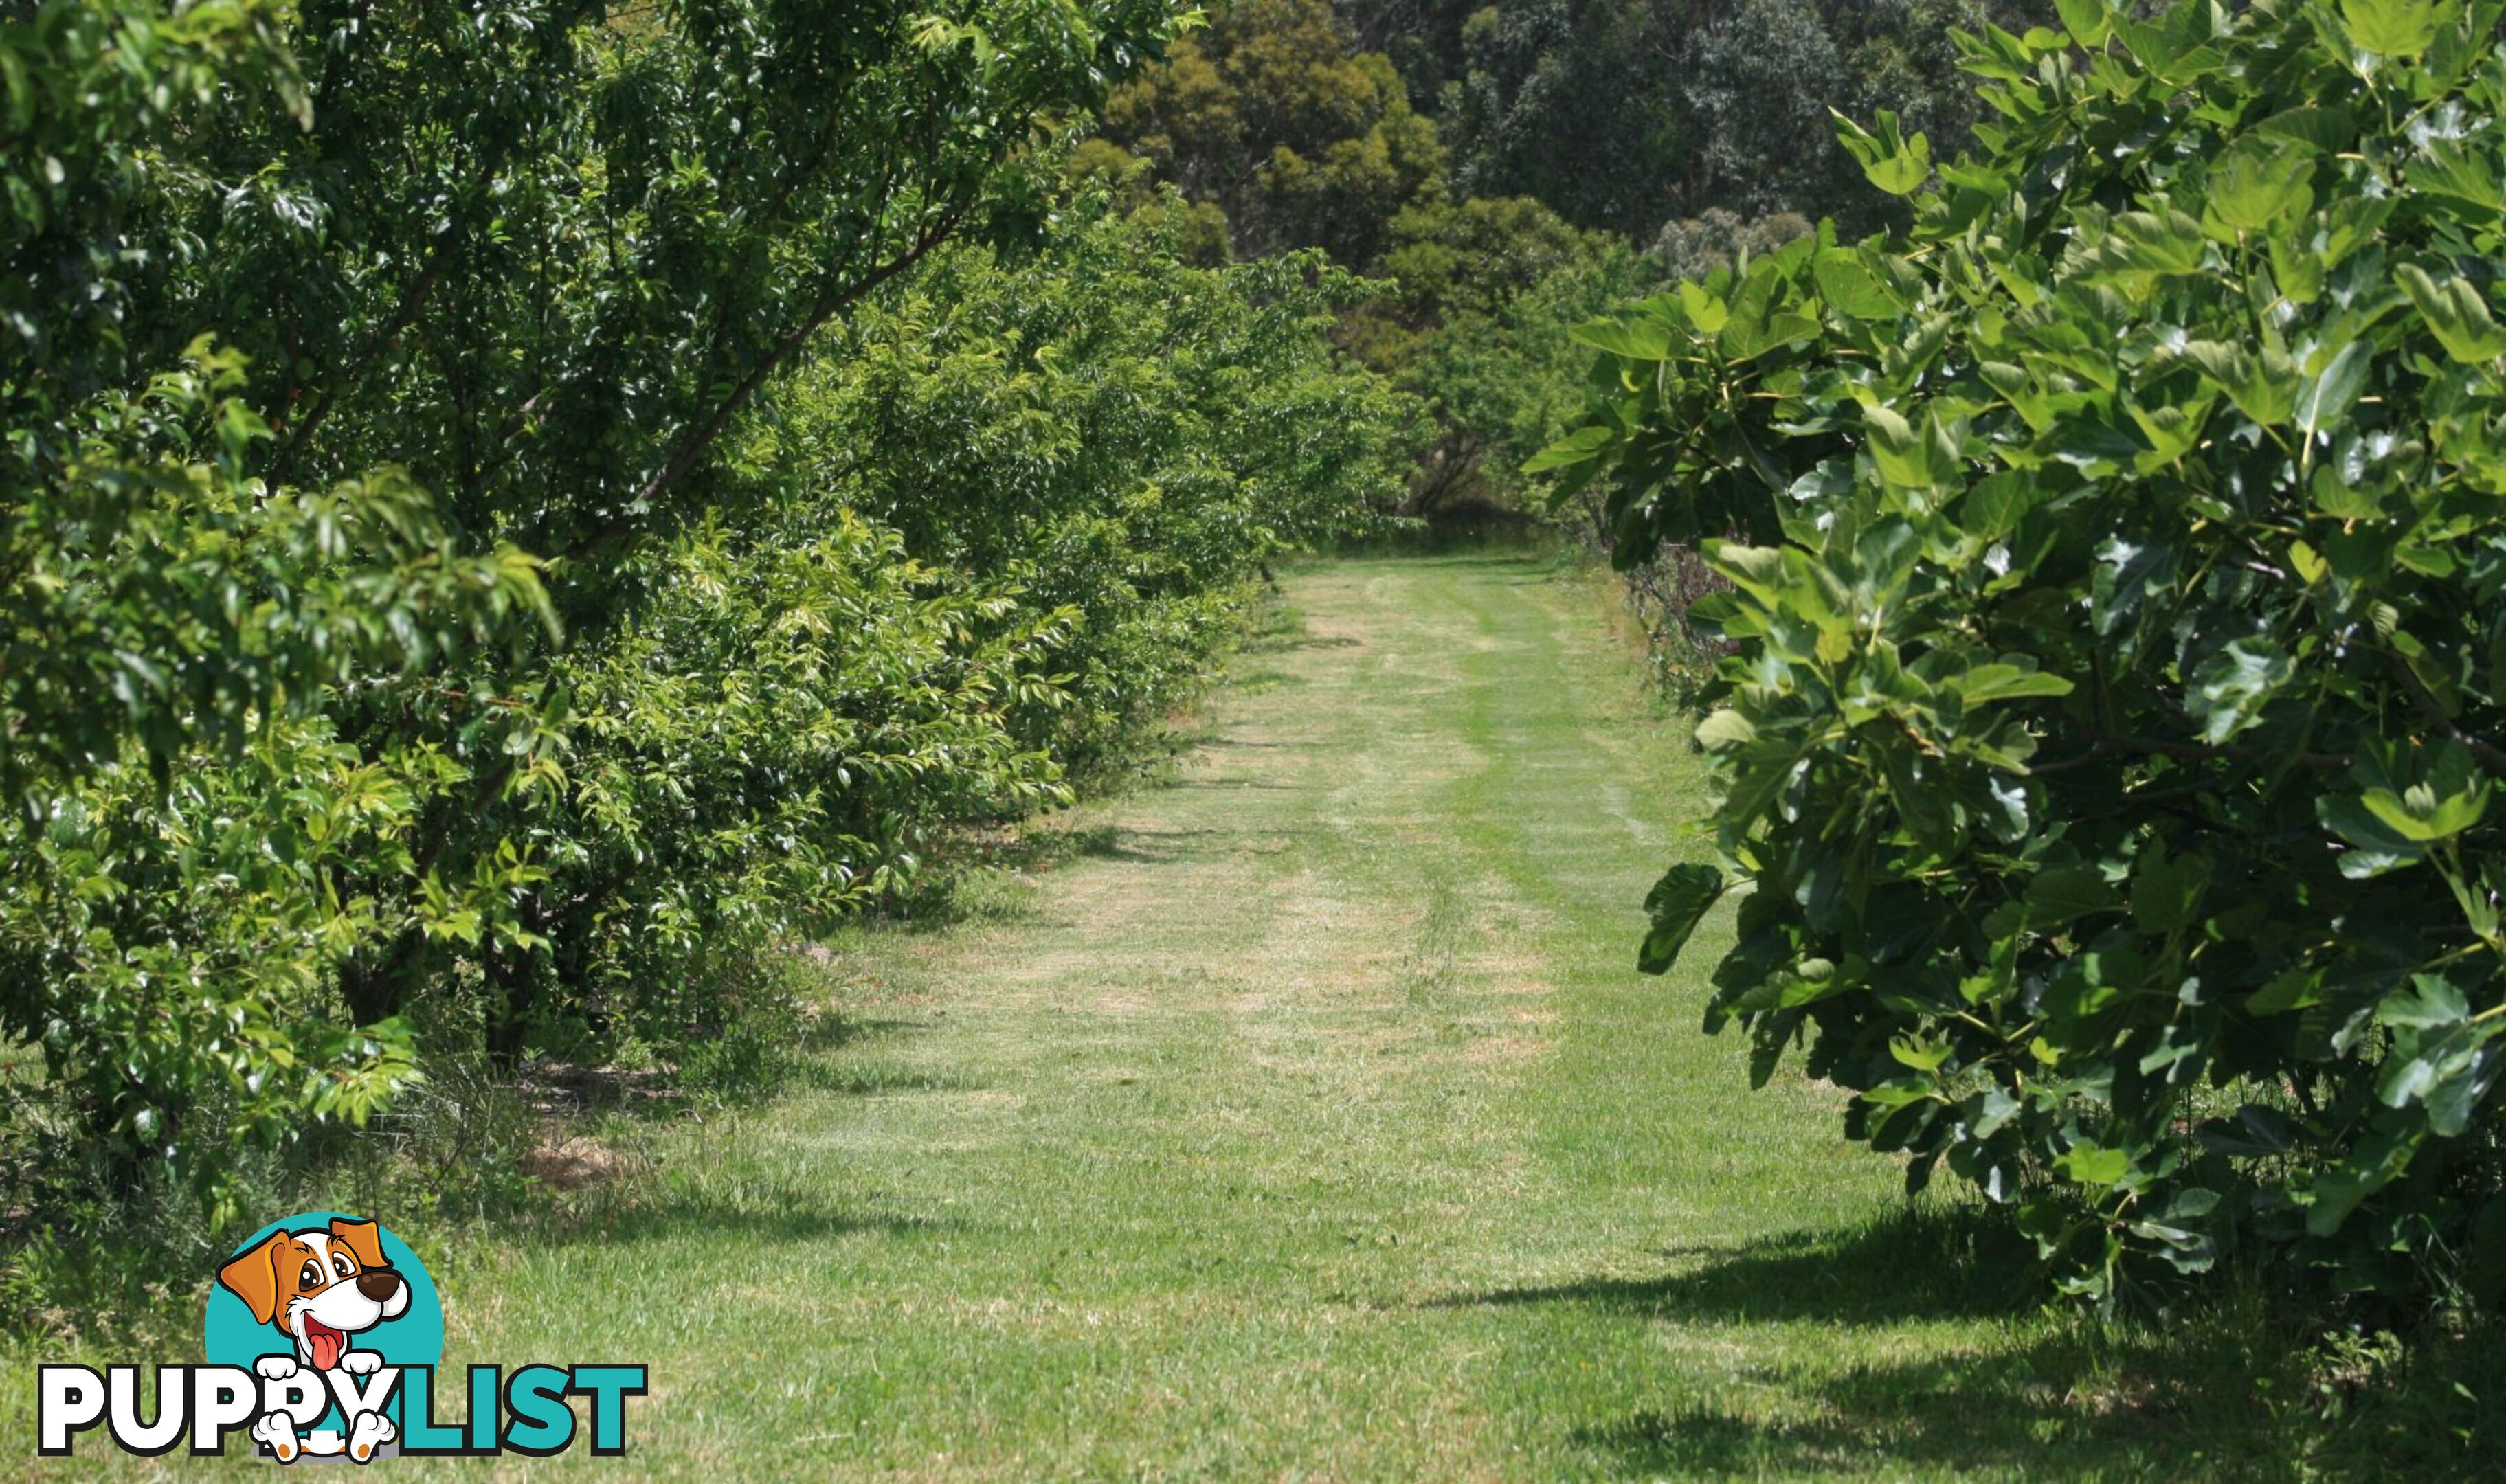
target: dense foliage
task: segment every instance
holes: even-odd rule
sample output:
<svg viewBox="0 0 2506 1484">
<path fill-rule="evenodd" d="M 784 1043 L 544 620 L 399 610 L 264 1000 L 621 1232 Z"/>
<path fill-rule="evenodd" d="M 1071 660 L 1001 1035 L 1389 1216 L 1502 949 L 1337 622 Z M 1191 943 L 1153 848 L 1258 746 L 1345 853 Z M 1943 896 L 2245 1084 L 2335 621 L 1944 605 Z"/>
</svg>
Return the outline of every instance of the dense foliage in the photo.
<svg viewBox="0 0 2506 1484">
<path fill-rule="evenodd" d="M 915 558 L 1017 585 L 1034 610 L 1064 616 L 1045 667 L 1061 680 L 1053 705 L 1024 708 L 1015 724 L 1020 739 L 1082 770 L 1115 760 L 1139 724 L 1170 709 L 1194 682 L 1236 604 L 1235 584 L 1281 551 L 1327 543 L 1364 526 L 1363 511 L 1400 484 L 1423 433 L 1417 405 L 1375 377 L 1351 372 L 1327 337 L 1338 317 L 1369 297 L 1363 285 L 1309 253 L 1212 268 L 1186 265 L 1172 216 L 1097 217 L 1082 202 L 1037 258 L 960 252 L 856 325 L 779 406 L 773 433 L 792 468 L 847 468 L 847 501 L 897 529 Z"/>
<path fill-rule="evenodd" d="M 1625 553 L 1694 541 L 1736 588 L 1713 608 L 1736 649 L 1699 738 L 1714 759 L 1724 869 L 1680 866 L 1655 891 L 1644 967 L 1665 968 L 1717 897 L 1747 883 L 1705 1018 L 1746 1026 L 1759 1078 L 1799 1042 L 1812 1071 L 1853 1089 L 1849 1131 L 1909 1157 L 1912 1185 L 1945 1163 L 2019 1217 L 2080 1290 L 2111 1294 L 2137 1254 L 2198 1270 L 2237 1241 L 2289 1253 L 2345 1286 L 2411 1290 L 2506 1238 L 2499 1153 L 2504 860 L 2490 807 L 2506 763 L 2505 337 L 2492 300 L 2506 234 L 2506 7 L 2489 0 L 2267 0 L 2233 11 L 2195 2 L 2149 22 L 2100 0 L 2063 0 L 2066 33 L 1991 31 L 1962 44 L 1993 115 L 1978 156 L 1940 165 L 1888 116 L 1844 136 L 1876 185 L 1915 200 L 1910 239 L 1849 246 L 1823 231 L 1587 331 L 1605 354 L 1591 420 L 1546 458 L 1603 480 Z"/>
<path fill-rule="evenodd" d="M 26 1171 L 59 1190 L 171 1177 L 223 1218 L 240 1152 L 373 1113 L 439 1055 L 663 1049 L 708 1034 L 747 954 L 909 879 L 948 830 L 1065 797 L 1071 768 L 1101 765 L 1203 668 L 1235 600 L 1269 553 L 1341 531 L 1403 457 L 1411 405 L 1337 358 L 1321 329 L 1358 291 L 1310 264 L 1190 269 L 1171 231 L 1057 194 L 1063 131 L 1168 39 L 1159 0 L 968 0 L 920 13 L 820 3 L 293 5 L 117 2 L 18 7 L 0 27 L 6 127 L 0 552 L 0 1032 L 43 1056 Z"/>
<path fill-rule="evenodd" d="M 1658 261 L 1610 236 L 1568 229 L 1538 203 L 1519 198 L 1501 201 L 1473 200 L 1441 215 L 1436 233 L 1401 251 L 1401 306 L 1424 304 L 1391 326 L 1360 320 L 1362 352 L 1383 357 L 1437 411 L 1441 434 L 1412 483 L 1410 510 L 1431 514 L 1446 501 L 1474 498 L 1533 504 L 1524 465 L 1581 415 L 1590 351 L 1572 337 L 1577 326 L 1660 285 Z M 1551 231 L 1523 230 L 1524 217 L 1546 217 Z"/>
<path fill-rule="evenodd" d="M 1176 186 L 1202 255 L 1262 256 L 1315 246 L 1345 266 L 1397 285 L 1343 325 L 1343 344 L 1431 403 L 1440 432 L 1401 508 L 1409 515 L 1520 505 L 1542 481 L 1524 477 L 1525 429 L 1554 432 L 1554 384 L 1580 378 L 1581 357 L 1547 314 L 1605 278 L 1633 293 L 1649 276 L 1630 245 L 1679 270 L 1807 232 L 1808 212 L 1867 226 L 1903 215 L 1903 206 L 1870 187 L 1832 140 L 1827 110 L 1894 109 L 1946 143 L 1963 141 L 1978 105 L 1953 78 L 1952 27 L 2051 11 L 2035 0 L 1986 6 L 1971 0 L 1550 0 L 1491 7 L 1434 0 L 1230 0 L 1162 63 L 1111 94 L 1101 133 L 1079 148 L 1076 173 L 1140 191 L 1143 178 Z M 1497 367 L 1520 370 L 1518 402 Z M 1512 326 L 1516 297 L 1532 296 Z"/>
<path fill-rule="evenodd" d="M 1226 214 L 1237 252 L 1255 255 L 1322 246 L 1347 266 L 1369 265 L 1383 246 L 1385 226 L 1396 211 L 1442 190 L 1445 162 L 1432 122 L 1414 111 L 1396 70 L 1379 54 L 1357 52 L 1327 0 L 1236 0 L 1216 10 L 1211 25 L 1178 42 L 1168 63 L 1111 95 L 1105 117 L 1106 138 L 1154 163 L 1163 177 Z"/>
<path fill-rule="evenodd" d="M 1576 226 L 1644 240 L 1667 222 L 1724 209 L 1750 220 L 1791 211 L 1875 224 L 1895 209 L 1833 148 L 1827 111 L 1893 110 L 1947 147 L 1964 143 L 1978 104 L 1955 81 L 1954 31 L 1997 19 L 2013 24 L 2053 14 L 2041 0 L 1534 0 L 1493 7 L 1433 0 L 1235 0 L 1213 8 L 1210 28 L 1178 44 L 1171 61 L 1112 94 L 1104 138 L 1148 160 L 1191 196 L 1224 210 L 1243 253 L 1324 245 L 1349 267 L 1377 269 L 1394 213 L 1425 203 L 1534 197 Z"/>
<path fill-rule="evenodd" d="M 725 473 L 741 521 L 707 520 L 671 545 L 632 623 L 573 646 L 555 671 L 574 707 L 560 785 L 530 815 L 546 878 L 527 902 L 541 949 L 491 969 L 506 993 L 492 1019 L 517 1047 L 528 1037 L 613 1052 L 625 1034 L 664 1042 L 705 1012 L 705 974 L 740 948 L 809 929 L 914 877 L 959 826 L 1016 819 L 1109 767 L 1199 682 L 1266 557 L 1355 531 L 1412 455 L 1414 405 L 1338 359 L 1323 333 L 1355 285 L 1297 259 L 1215 269 L 1185 265 L 1170 232 L 1086 200 L 1066 204 L 1034 250 L 1011 258 L 972 245 L 942 252 L 908 286 L 866 305 L 745 425 Z"/>
<path fill-rule="evenodd" d="M 1717 207 L 1753 217 L 1792 210 L 1872 224 L 1886 210 L 1886 198 L 1863 191 L 1828 136 L 1827 110 L 1895 109 L 1945 143 L 1963 142 L 1975 106 L 1955 81 L 1953 32 L 2048 7 L 1938 0 L 1517 0 L 1458 16 L 1458 59 L 1439 63 L 1438 113 L 1459 190 L 1481 194 L 1535 194 L 1578 224 L 1646 237 L 1664 222 Z"/>
</svg>

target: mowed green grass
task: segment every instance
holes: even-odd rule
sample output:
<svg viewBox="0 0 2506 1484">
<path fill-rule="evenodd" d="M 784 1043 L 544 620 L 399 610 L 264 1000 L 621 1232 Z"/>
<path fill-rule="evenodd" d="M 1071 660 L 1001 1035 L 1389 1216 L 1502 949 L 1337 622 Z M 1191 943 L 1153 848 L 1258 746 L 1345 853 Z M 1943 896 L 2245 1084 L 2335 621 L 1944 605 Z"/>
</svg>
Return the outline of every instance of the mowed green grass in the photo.
<svg viewBox="0 0 2506 1484">
<path fill-rule="evenodd" d="M 1729 932 L 1727 906 L 1672 977 L 1631 972 L 1640 898 L 1669 861 L 1705 858 L 1700 766 L 1610 635 L 1607 586 L 1523 558 L 1486 555 L 1324 563 L 1288 580 L 1289 620 L 1242 654 L 1171 779 L 1061 821 L 1066 848 L 969 890 L 970 911 L 949 926 L 865 931 L 829 946 L 827 1013 L 788 1091 L 748 1113 L 660 1126 L 639 1170 L 467 1256 L 447 1273 L 448 1361 L 645 1361 L 653 1392 L 629 1406 L 629 1458 L 387 1465 L 397 1477 L 564 1470 L 682 1479 L 912 1478 L 2210 1477 L 2233 1466 L 2275 1477 L 2298 1446 L 2253 1403 L 2217 1325 L 2183 1341 L 2117 1336 L 2041 1307 L 2015 1264 L 1962 1258 L 1978 1226 L 1951 1207 L 1903 1203 L 1897 1167 L 1840 1139 L 1840 1095 L 1788 1072 L 1751 1092 L 1739 1042 L 1699 1034 L 1703 973 Z"/>
</svg>

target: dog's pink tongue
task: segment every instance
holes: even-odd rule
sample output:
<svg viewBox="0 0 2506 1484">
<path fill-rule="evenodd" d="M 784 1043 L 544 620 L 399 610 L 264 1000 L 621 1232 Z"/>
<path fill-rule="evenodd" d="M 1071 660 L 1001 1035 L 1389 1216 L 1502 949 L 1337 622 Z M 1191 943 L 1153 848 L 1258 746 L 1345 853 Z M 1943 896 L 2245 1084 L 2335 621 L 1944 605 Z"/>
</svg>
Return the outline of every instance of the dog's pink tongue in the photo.
<svg viewBox="0 0 2506 1484">
<path fill-rule="evenodd" d="M 327 1370 L 334 1367 L 343 1348 L 344 1336 L 328 1326 L 308 1325 L 308 1341 L 312 1354 L 313 1364 L 316 1369 Z"/>
</svg>

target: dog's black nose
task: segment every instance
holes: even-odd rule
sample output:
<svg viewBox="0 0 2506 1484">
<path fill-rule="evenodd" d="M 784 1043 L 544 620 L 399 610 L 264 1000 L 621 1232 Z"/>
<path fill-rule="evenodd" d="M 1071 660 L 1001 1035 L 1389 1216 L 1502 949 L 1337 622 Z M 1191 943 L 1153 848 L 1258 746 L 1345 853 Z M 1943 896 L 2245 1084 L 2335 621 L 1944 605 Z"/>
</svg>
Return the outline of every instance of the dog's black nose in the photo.
<svg viewBox="0 0 2506 1484">
<path fill-rule="evenodd" d="M 369 1299 L 379 1303 L 389 1300 L 400 1289 L 404 1281 L 397 1272 L 389 1269 L 373 1269 L 358 1274 L 354 1282 L 360 1292 Z"/>
</svg>

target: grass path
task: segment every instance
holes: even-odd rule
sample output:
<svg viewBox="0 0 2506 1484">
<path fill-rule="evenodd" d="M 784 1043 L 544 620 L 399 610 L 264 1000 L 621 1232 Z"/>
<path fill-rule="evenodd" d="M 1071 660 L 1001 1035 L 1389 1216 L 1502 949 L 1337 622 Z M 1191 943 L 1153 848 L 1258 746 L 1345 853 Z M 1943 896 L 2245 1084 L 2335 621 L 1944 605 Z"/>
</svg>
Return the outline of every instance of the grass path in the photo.
<svg viewBox="0 0 2506 1484">
<path fill-rule="evenodd" d="M 1699 1035 L 1700 982 L 1631 972 L 1635 904 L 1668 859 L 1701 854 L 1698 765 L 1640 697 L 1599 586 L 1511 558 L 1329 563 L 1291 579 L 1292 624 L 1244 654 L 1172 782 L 1077 814 L 1054 865 L 987 884 L 952 927 L 862 933 L 832 946 L 833 1009 L 795 1087 L 762 1109 L 652 1132 L 654 1169 L 611 1198 L 609 1214 L 493 1246 L 448 1275 L 448 1360 L 641 1360 L 653 1394 L 630 1407 L 630 1459 L 390 1466 L 397 1477 L 558 1469 L 683 1479 L 1147 1477 L 1437 1479 L 1727 1475 L 2125 1477 L 2207 1472 L 2188 1438 L 2112 1379 L 2082 1326 L 2036 1315 L 1943 1271 L 1956 1219 L 1902 1211 L 1894 1170 L 1836 1135 L 1836 1095 L 1788 1077 L 1751 1093 L 1737 1042 Z"/>
<path fill-rule="evenodd" d="M 1954 1228 L 1895 1219 L 1894 1172 L 1837 1138 L 1831 1094 L 1791 1079 L 1750 1094 L 1738 1043 L 1697 1034 L 1700 984 L 1632 974 L 1633 907 L 1700 813 L 1696 763 L 1640 700 L 1594 588 L 1514 559 L 1331 563 L 1291 580 L 1296 628 L 1248 653 L 1174 782 L 1080 814 L 1060 864 L 1003 883 L 953 928 L 865 934 L 836 946 L 841 1029 L 808 1057 L 806 1085 L 757 1113 L 662 1137 L 658 1186 L 611 1227 L 512 1254 L 452 1292 L 452 1361 L 526 1353 L 648 1360 L 655 1390 L 632 1415 L 637 1473 L 694 1478 L 1145 1476 L 1450 1478 L 1680 1473 L 2138 1472 L 2144 1428 L 2085 1415 L 2025 1366 L 2051 1340 L 1923 1277 L 1923 1248 Z"/>
</svg>

